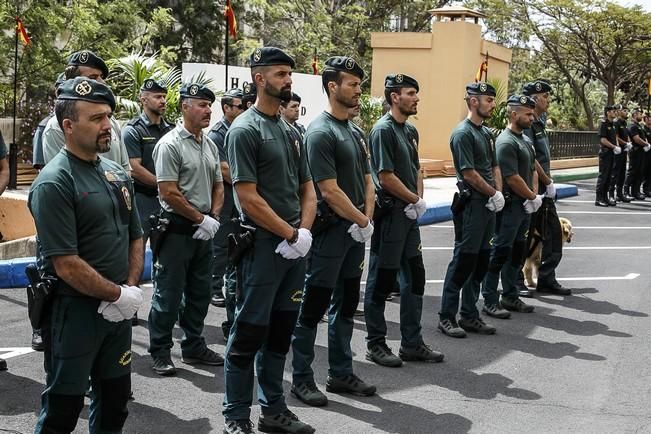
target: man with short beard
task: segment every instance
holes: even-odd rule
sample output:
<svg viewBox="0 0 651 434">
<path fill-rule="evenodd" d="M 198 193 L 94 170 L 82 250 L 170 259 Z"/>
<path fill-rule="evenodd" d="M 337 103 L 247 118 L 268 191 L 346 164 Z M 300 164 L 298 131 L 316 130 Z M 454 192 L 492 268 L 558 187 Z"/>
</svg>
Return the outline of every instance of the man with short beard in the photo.
<svg viewBox="0 0 651 434">
<path fill-rule="evenodd" d="M 277 47 L 257 48 L 250 56 L 251 74 L 257 89 L 257 103 L 234 121 L 226 136 L 226 148 L 240 219 L 247 225 L 255 228 L 253 245 L 242 256 L 237 266 L 238 282 L 238 305 L 226 348 L 224 409 L 225 422 L 224 433 L 254 433 L 250 417 L 254 380 L 254 365 L 258 375 L 257 397 L 261 407 L 258 429 L 264 432 L 314 433 L 314 428 L 300 421 L 286 406 L 283 389 L 283 375 L 285 362 L 301 301 L 305 276 L 305 262 L 312 243 L 311 227 L 316 213 L 316 197 L 303 145 L 278 114 L 280 103 L 291 99 L 291 74 L 296 62 Z"/>
<path fill-rule="evenodd" d="M 446 335 L 457 338 L 467 337 L 464 328 L 489 332 L 491 327 L 481 319 L 476 306 L 480 290 L 480 285 L 487 271 L 490 252 L 490 243 L 493 237 L 495 228 L 495 213 L 500 212 L 506 203 L 502 194 L 502 176 L 497 162 L 492 134 L 483 122 L 490 117 L 495 107 L 495 90 L 489 83 L 480 82 L 467 85 L 465 98 L 468 109 L 468 116 L 453 130 L 450 140 L 450 144 L 460 192 L 455 195 L 453 203 L 453 219 L 455 230 L 455 238 L 453 255 L 444 280 L 438 329 Z M 459 307 L 459 299 L 460 291 L 462 300 L 459 323 L 456 318 Z"/>
<path fill-rule="evenodd" d="M 484 298 L 484 312 L 499 318 L 509 318 L 511 314 L 498 316 L 496 312 L 504 309 L 526 313 L 533 312 L 534 308 L 520 300 L 517 283 L 518 274 L 527 251 L 526 243 L 530 222 L 530 215 L 536 212 L 542 203 L 542 195 L 537 195 L 538 179 L 535 169 L 535 151 L 530 138 L 522 133 L 531 126 L 534 116 L 535 101 L 528 96 L 520 95 L 512 95 L 507 101 L 507 111 L 509 118 L 509 123 L 496 140 L 496 156 L 503 179 L 503 193 L 508 199 L 501 213 L 497 215 L 496 231 L 492 246 L 488 267 L 481 290 Z M 475 326 L 464 321 L 459 324 L 467 331 L 488 334 L 494 333 L 496 328 L 477 323 Z M 500 303 L 497 287 L 501 277 L 503 291 Z"/>
<path fill-rule="evenodd" d="M 215 99 L 214 93 L 204 85 L 196 83 L 186 83 L 181 86 L 180 95 L 183 123 L 178 125 L 159 140 L 154 149 L 153 154 L 161 208 L 160 218 L 168 220 L 167 231 L 160 235 L 158 253 L 153 266 L 154 291 L 149 316 L 150 345 L 148 350 L 152 356 L 154 373 L 164 376 L 174 375 L 176 371 L 170 355 L 173 328 L 177 320 L 184 334 L 181 340 L 182 362 L 188 364 L 223 365 L 223 358 L 208 347 L 202 334 L 211 296 L 213 253 L 213 238 L 219 228 L 219 215 L 223 202 L 223 187 L 218 148 L 202 131 L 210 124 L 211 106 Z"/>
<path fill-rule="evenodd" d="M 367 346 L 366 359 L 383 366 L 398 367 L 405 361 L 441 362 L 444 356 L 424 343 L 421 331 L 422 304 L 425 285 L 425 271 L 421 249 L 421 240 L 417 219 L 425 213 L 427 207 L 423 197 L 423 174 L 419 164 L 418 147 L 419 137 L 416 129 L 407 119 L 417 113 L 419 85 L 415 79 L 405 74 L 389 74 L 385 79 L 385 97 L 391 108 L 374 126 L 369 137 L 373 173 L 381 190 L 380 195 L 392 201 L 393 205 L 381 219 L 375 219 L 376 228 L 371 239 L 369 269 L 364 302 L 365 317 L 367 328 Z M 398 356 L 394 355 L 386 343 L 387 327 L 385 317 L 386 298 L 394 288 L 400 271 L 400 320 L 401 342 Z"/>
<path fill-rule="evenodd" d="M 630 189 L 630 195 L 637 200 L 645 200 L 645 194 L 640 191 L 641 185 L 645 181 L 644 176 L 646 168 L 645 159 L 651 147 L 648 140 L 651 139 L 651 134 L 647 134 L 645 127 L 642 122 L 643 118 L 642 112 L 638 107 L 632 110 L 632 121 L 628 128 L 629 137 L 633 147 L 629 155 L 630 161 L 625 183 L 627 191 Z"/>
<path fill-rule="evenodd" d="M 66 68 L 64 72 L 66 80 L 81 76 L 92 79 L 104 84 L 109 74 L 109 70 L 103 59 L 88 49 L 73 53 L 69 58 Z M 130 172 L 131 168 L 129 164 L 128 154 L 125 146 L 121 139 L 120 126 L 115 118 L 111 116 L 111 139 L 107 144 L 102 144 L 102 148 L 99 152 L 105 157 L 121 165 L 125 171 Z M 65 144 L 64 136 L 55 115 L 48 122 L 43 130 L 42 141 L 44 163 L 46 164 L 58 154 Z"/>
<path fill-rule="evenodd" d="M 301 308 L 292 340 L 293 360 L 293 381 L 291 393 L 310 406 L 322 406 L 327 404 L 327 398 L 316 386 L 311 365 L 315 357 L 314 348 L 319 322 L 328 309 L 328 353 L 329 367 L 326 390 L 335 393 L 348 393 L 359 396 L 375 395 L 376 387 L 367 384 L 353 373 L 351 341 L 354 323 L 353 318 L 359 299 L 360 283 L 364 265 L 365 245 L 373 233 L 372 219 L 375 196 L 375 191 L 370 172 L 368 151 L 361 130 L 349 119 L 359 112 L 359 101 L 364 71 L 352 57 L 337 56 L 327 59 L 322 75 L 323 86 L 329 101 L 329 108 L 312 121 L 305 136 L 308 159 L 317 194 L 321 219 L 330 214 L 332 221 L 323 221 L 319 232 L 314 232 L 314 241 L 309 261 Z"/>
<path fill-rule="evenodd" d="M 281 102 L 280 109 L 280 114 L 283 120 L 295 129 L 299 134 L 302 139 L 305 135 L 306 131 L 305 127 L 301 124 L 297 122 L 299 118 L 300 114 L 301 98 L 297 93 L 292 92 L 292 97 L 290 101 L 285 101 Z"/>
</svg>

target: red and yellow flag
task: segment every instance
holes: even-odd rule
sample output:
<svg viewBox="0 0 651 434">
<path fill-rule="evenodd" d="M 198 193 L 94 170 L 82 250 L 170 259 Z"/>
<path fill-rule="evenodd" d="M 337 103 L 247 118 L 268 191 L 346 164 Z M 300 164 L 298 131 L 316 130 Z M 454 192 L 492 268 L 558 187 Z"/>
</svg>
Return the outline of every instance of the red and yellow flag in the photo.
<svg viewBox="0 0 651 434">
<path fill-rule="evenodd" d="M 486 75 L 487 76 L 488 65 L 488 61 L 486 60 L 481 63 L 481 64 L 476 74 L 475 81 L 476 82 L 482 81 L 482 76 Z"/>
<path fill-rule="evenodd" d="M 313 74 L 316 75 L 318 75 L 318 67 L 316 49 L 315 50 L 315 51 L 311 65 L 313 70 Z"/>
<path fill-rule="evenodd" d="M 31 46 L 31 41 L 24 25 L 22 21 L 19 17 L 16 17 L 16 30 L 18 37 L 24 45 L 29 46 Z"/>
<path fill-rule="evenodd" d="M 225 9 L 224 14 L 227 18 L 228 30 L 232 37 L 235 38 L 237 37 L 237 24 L 233 8 L 230 0 L 227 0 L 226 8 Z"/>
</svg>

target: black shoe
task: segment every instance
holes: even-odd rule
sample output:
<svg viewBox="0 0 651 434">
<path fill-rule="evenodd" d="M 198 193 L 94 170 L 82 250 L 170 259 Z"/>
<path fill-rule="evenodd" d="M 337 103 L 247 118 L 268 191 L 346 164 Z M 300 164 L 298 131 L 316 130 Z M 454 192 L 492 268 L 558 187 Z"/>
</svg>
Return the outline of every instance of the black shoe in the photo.
<svg viewBox="0 0 651 434">
<path fill-rule="evenodd" d="M 506 310 L 513 311 L 523 313 L 530 313 L 534 311 L 534 306 L 526 304 L 518 298 L 513 299 L 501 297 L 501 304 Z"/>
<path fill-rule="evenodd" d="M 139 325 L 137 311 L 132 318 L 131 321 L 131 325 L 133 326 L 137 326 Z"/>
<path fill-rule="evenodd" d="M 379 343 L 370 345 L 367 349 L 366 355 L 366 359 L 375 363 L 382 366 L 391 367 L 398 367 L 402 366 L 402 360 L 394 354 L 388 346 L 384 343 Z"/>
<path fill-rule="evenodd" d="M 269 433 L 286 433 L 307 434 L 311 434 L 315 432 L 315 429 L 306 423 L 300 421 L 296 415 L 288 409 L 284 411 L 284 412 L 268 416 L 263 414 L 259 417 L 258 426 L 258 431 Z"/>
<path fill-rule="evenodd" d="M 3 371 L 7 370 L 7 362 L 3 359 L 0 358 L 0 371 Z"/>
<path fill-rule="evenodd" d="M 176 374 L 176 369 L 169 356 L 164 357 L 153 357 L 153 363 L 152 367 L 153 371 L 159 375 L 164 376 L 171 376 Z"/>
<path fill-rule="evenodd" d="M 224 359 L 219 354 L 207 347 L 206 346 L 200 353 L 189 355 L 182 354 L 182 362 L 188 364 L 200 364 L 214 366 L 220 366 L 224 365 Z"/>
<path fill-rule="evenodd" d="M 220 307 L 225 307 L 225 303 L 226 303 L 224 296 L 223 296 L 220 291 L 211 297 L 211 301 L 210 302 L 213 306 Z"/>
<path fill-rule="evenodd" d="M 647 198 L 646 197 L 644 194 L 638 194 L 634 196 L 636 200 L 643 201 Z"/>
<path fill-rule="evenodd" d="M 651 197 L 651 191 L 644 191 L 645 198 L 646 197 Z"/>
<path fill-rule="evenodd" d="M 413 348 L 406 348 L 401 346 L 399 350 L 399 356 L 401 360 L 406 361 L 416 361 L 436 363 L 442 362 L 444 359 L 444 355 L 440 352 L 434 350 L 426 344 L 422 343 L 417 347 Z"/>
<path fill-rule="evenodd" d="M 255 431 L 253 429 L 253 423 L 248 419 L 243 419 L 239 420 L 230 420 L 226 421 L 223 430 L 223 434 L 255 434 Z"/>
<path fill-rule="evenodd" d="M 609 203 L 602 199 L 597 199 L 595 202 L 595 206 L 602 207 L 608 207 L 609 205 Z"/>
<path fill-rule="evenodd" d="M 350 374 L 343 377 L 338 377 L 328 376 L 326 384 L 326 391 L 340 394 L 345 393 L 357 396 L 373 396 L 376 392 L 376 388 L 374 385 L 370 385 L 366 383 L 354 374 Z"/>
<path fill-rule="evenodd" d="M 33 350 L 38 351 L 44 351 L 45 347 L 45 345 L 42 338 L 41 331 L 40 329 L 34 329 L 32 335 L 31 346 Z"/>
<path fill-rule="evenodd" d="M 543 283 L 537 286 L 537 291 L 543 293 L 551 293 L 559 295 L 571 295 L 571 290 L 562 286 L 557 282 L 548 285 Z"/>
<path fill-rule="evenodd" d="M 293 383 L 290 392 L 301 401 L 308 405 L 319 407 L 327 405 L 328 401 L 327 397 L 319 390 L 314 382 L 304 382 L 300 383 Z"/>
<path fill-rule="evenodd" d="M 611 206 L 616 206 L 616 201 L 614 199 L 610 198 L 607 201 L 608 205 Z"/>
<path fill-rule="evenodd" d="M 471 319 L 460 318 L 458 322 L 459 326 L 466 331 L 475 333 L 488 335 L 496 333 L 496 328 L 493 326 L 486 323 L 479 317 Z"/>
<path fill-rule="evenodd" d="M 518 293 L 520 297 L 531 298 L 533 298 L 534 294 L 533 293 L 535 292 L 526 287 L 522 287 L 518 288 Z"/>
<path fill-rule="evenodd" d="M 617 201 L 627 203 L 632 202 L 630 201 L 634 198 L 629 197 L 631 196 L 625 195 L 618 195 L 617 197 Z"/>
</svg>

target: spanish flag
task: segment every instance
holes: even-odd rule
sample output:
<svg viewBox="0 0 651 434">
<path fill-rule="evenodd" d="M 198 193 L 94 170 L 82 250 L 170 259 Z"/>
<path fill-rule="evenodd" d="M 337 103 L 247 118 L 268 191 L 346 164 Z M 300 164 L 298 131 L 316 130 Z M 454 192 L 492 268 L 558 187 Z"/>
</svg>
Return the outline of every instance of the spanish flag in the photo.
<svg viewBox="0 0 651 434">
<path fill-rule="evenodd" d="M 313 59 L 311 65 L 313 70 L 313 74 L 318 76 L 317 51 L 315 47 Z"/>
<path fill-rule="evenodd" d="M 487 77 L 488 64 L 488 60 L 484 60 L 481 64 L 476 74 L 475 81 L 475 82 L 479 82 L 482 81 L 482 76 L 486 75 L 486 79 Z"/>
<path fill-rule="evenodd" d="M 228 30 L 233 38 L 237 38 L 237 24 L 233 8 L 230 0 L 227 0 L 226 7 L 224 13 L 227 19 Z"/>
<path fill-rule="evenodd" d="M 16 30 L 18 37 L 24 45 L 29 46 L 31 46 L 31 41 L 24 25 L 19 17 L 16 17 Z"/>
</svg>

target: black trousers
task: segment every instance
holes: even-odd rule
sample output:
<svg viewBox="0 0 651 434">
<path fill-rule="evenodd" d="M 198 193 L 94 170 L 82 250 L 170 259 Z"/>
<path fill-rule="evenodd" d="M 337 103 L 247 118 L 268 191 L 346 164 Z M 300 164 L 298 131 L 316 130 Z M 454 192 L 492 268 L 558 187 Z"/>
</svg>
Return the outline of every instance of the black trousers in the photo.
<svg viewBox="0 0 651 434">
<path fill-rule="evenodd" d="M 644 152 L 642 173 L 643 183 L 642 189 L 645 194 L 651 193 L 651 151 L 649 152 Z"/>
<path fill-rule="evenodd" d="M 645 164 L 645 160 L 646 154 L 641 146 L 634 146 L 632 150 L 629 153 L 629 162 L 628 169 L 626 176 L 625 186 L 630 195 L 634 196 L 639 194 L 641 185 L 644 179 L 643 178 Z"/>
<path fill-rule="evenodd" d="M 614 158 L 614 154 L 611 149 L 599 151 L 599 172 L 596 189 L 596 200 L 605 199 L 609 190 Z"/>
<path fill-rule="evenodd" d="M 611 195 L 616 191 L 618 197 L 623 196 L 623 189 L 625 181 L 626 173 L 627 152 L 622 151 L 619 155 L 614 155 L 614 159 L 609 188 L 609 191 Z"/>
<path fill-rule="evenodd" d="M 562 230 L 554 201 L 549 198 L 544 198 L 542 206 L 532 218 L 532 222 L 539 217 L 545 220 L 542 226 L 544 230 L 542 245 L 541 264 L 538 271 L 538 278 L 537 287 L 551 286 L 558 283 L 556 279 L 555 270 L 559 264 L 562 258 Z M 542 213 L 542 217 L 538 215 Z"/>
</svg>

